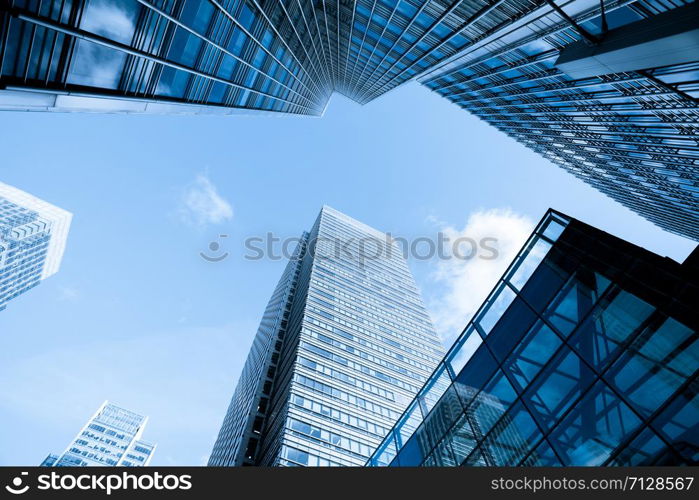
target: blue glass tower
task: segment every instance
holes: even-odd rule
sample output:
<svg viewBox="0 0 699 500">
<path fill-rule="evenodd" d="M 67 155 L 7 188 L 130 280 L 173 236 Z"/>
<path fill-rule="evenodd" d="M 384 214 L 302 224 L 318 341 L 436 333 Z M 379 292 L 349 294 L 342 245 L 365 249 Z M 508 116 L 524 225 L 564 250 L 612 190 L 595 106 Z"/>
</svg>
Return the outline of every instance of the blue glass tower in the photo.
<svg viewBox="0 0 699 500">
<path fill-rule="evenodd" d="M 54 274 L 58 271 L 65 247 L 72 215 L 68 212 L 7 184 L 0 183 L 0 311 L 6 308 L 9 301 L 36 286 L 44 279 Z"/>
<path fill-rule="evenodd" d="M 699 241 L 699 86 L 699 47 L 697 27 L 699 4 L 685 0 L 589 1 L 546 1 L 492 2 L 499 6 L 489 12 L 466 34 L 473 42 L 456 56 L 435 66 L 418 78 L 421 83 L 535 151 L 661 228 Z M 503 15 L 511 5 L 518 5 L 524 13 L 505 20 Z"/>
<path fill-rule="evenodd" d="M 46 1 L 12 0 L 3 3 L 0 70 L 0 109 L 178 113 L 232 113 L 239 109 L 321 115 L 331 93 L 337 91 L 363 104 L 406 81 L 467 44 L 463 36 L 444 37 L 472 17 L 476 10 L 464 1 L 450 7 L 443 2 L 410 0 L 306 1 L 212 0 L 100 0 Z"/>
<path fill-rule="evenodd" d="M 699 248 L 681 264 L 659 256 L 554 211 L 549 211 L 479 310 L 368 462 L 371 466 L 506 466 L 697 465 L 699 458 L 699 317 L 695 309 L 699 292 Z"/>
<path fill-rule="evenodd" d="M 295 256 L 288 264 L 266 309 L 209 460 L 211 466 L 251 465 L 312 466 L 362 465 L 422 384 L 444 352 L 426 313 L 402 252 L 388 236 L 329 207 L 324 207 L 311 230 L 302 236 Z"/>
</svg>

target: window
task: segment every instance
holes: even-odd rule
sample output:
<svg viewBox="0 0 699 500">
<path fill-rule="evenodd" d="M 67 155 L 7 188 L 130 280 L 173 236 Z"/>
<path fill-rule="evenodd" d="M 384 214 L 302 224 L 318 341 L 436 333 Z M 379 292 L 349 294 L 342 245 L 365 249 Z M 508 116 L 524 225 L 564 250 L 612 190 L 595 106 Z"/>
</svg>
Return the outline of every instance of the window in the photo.
<svg viewBox="0 0 699 500">
<path fill-rule="evenodd" d="M 595 374 L 585 366 L 580 358 L 565 346 L 546 367 L 536 380 L 531 385 L 523 397 L 524 401 L 531 410 L 535 417 L 543 427 L 550 428 L 555 425 L 558 419 L 594 380 Z"/>
<path fill-rule="evenodd" d="M 550 440 L 555 449 L 566 465 L 595 466 L 603 465 L 611 453 L 623 440 L 637 429 L 641 422 L 633 413 L 630 408 L 617 398 L 601 380 L 592 389 L 573 409 L 569 415 L 555 428 L 551 435 Z"/>
</svg>

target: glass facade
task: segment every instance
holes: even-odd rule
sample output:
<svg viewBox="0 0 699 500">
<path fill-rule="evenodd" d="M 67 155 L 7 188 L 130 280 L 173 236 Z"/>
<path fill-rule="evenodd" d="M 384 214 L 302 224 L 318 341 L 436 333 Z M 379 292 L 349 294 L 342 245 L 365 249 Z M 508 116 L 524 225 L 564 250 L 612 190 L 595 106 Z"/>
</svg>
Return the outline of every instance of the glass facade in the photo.
<svg viewBox="0 0 699 500">
<path fill-rule="evenodd" d="M 9 301 L 37 285 L 44 279 L 54 274 L 58 271 L 65 247 L 72 214 L 16 188 L 0 182 L 0 311 L 6 308 Z"/>
<path fill-rule="evenodd" d="M 40 466 L 64 467 L 89 466 L 148 466 L 156 446 L 140 439 L 147 423 L 148 418 L 105 401 L 77 435 L 65 451 L 61 455 L 49 454 Z"/>
<path fill-rule="evenodd" d="M 472 19 L 481 7 L 480 2 L 459 2 L 450 6 L 447 2 L 415 0 L 340 0 L 336 1 L 208 0 L 10 0 L 2 19 L 2 59 L 0 63 L 0 109 L 99 111 L 103 112 L 230 113 L 237 109 L 321 115 L 331 93 L 337 91 L 363 104 L 411 78 L 466 46 L 467 39 L 453 32 Z"/>
<path fill-rule="evenodd" d="M 409 402 L 442 356 L 443 350 L 422 302 L 402 252 L 386 235 L 329 207 L 324 207 L 311 230 L 300 238 L 295 257 L 290 260 L 265 312 L 209 461 L 212 466 L 247 465 L 318 466 L 362 465 Z"/>
<path fill-rule="evenodd" d="M 0 43 L 0 109 L 13 110 L 232 114 L 245 110 L 321 115 L 333 91 L 363 104 L 414 78 L 664 229 L 699 240 L 699 83 L 699 46 L 691 22 L 683 33 L 655 33 L 654 44 L 636 33 L 638 48 L 624 47 L 616 57 L 636 64 L 597 64 L 598 73 L 571 72 L 569 49 L 585 42 L 602 47 L 620 31 L 642 25 L 653 32 L 653 22 L 677 10 L 679 20 L 696 18 L 697 6 L 692 0 L 465 0 L 448 2 L 439 0 L 223 0 L 10 0 L 2 15 Z"/>
<path fill-rule="evenodd" d="M 517 0 L 501 2 L 465 34 L 473 43 L 458 54 L 419 77 L 420 82 L 662 228 L 699 241 L 699 83 L 699 47 L 693 41 L 683 42 L 680 35 L 657 41 L 661 53 L 679 55 L 675 58 L 649 57 L 653 48 L 646 37 L 637 35 L 639 25 L 649 31 L 655 22 L 676 10 L 677 18 L 669 24 L 677 24 L 683 19 L 696 19 L 699 6 L 692 1 L 672 0 L 660 2 L 654 0 L 614 1 L 583 0 L 550 2 Z M 572 47 L 592 45 L 591 52 L 604 50 L 607 39 L 612 43 L 626 33 L 635 36 L 637 47 L 617 47 L 617 63 L 594 71 L 566 73 L 568 65 L 562 63 L 562 57 Z M 618 64 L 644 55 L 646 59 L 635 66 Z M 515 5 L 521 10 L 507 21 L 504 14 Z M 605 5 L 604 21 L 599 5 Z M 696 23 L 686 31 L 696 30 Z"/>
<path fill-rule="evenodd" d="M 699 463 L 699 317 L 695 309 L 699 295 L 699 249 L 682 264 L 659 256 L 554 211 L 549 211 L 480 309 L 366 464 L 372 466 L 539 466 L 666 465 Z"/>
</svg>

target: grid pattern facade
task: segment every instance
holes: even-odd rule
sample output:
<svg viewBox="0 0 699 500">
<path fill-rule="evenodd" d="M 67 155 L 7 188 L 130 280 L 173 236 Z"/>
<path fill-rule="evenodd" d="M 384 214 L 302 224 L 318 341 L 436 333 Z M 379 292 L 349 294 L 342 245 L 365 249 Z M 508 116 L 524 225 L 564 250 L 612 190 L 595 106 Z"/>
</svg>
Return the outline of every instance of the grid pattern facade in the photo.
<svg viewBox="0 0 699 500">
<path fill-rule="evenodd" d="M 148 419 L 143 416 L 110 403 L 105 402 L 81 430 L 62 455 L 49 455 L 41 465 L 58 467 L 69 466 L 146 466 L 150 461 L 155 449 L 155 445 L 142 441 L 141 437 Z"/>
<path fill-rule="evenodd" d="M 697 250 L 681 265 L 550 210 L 488 298 L 368 462 L 372 466 L 542 466 L 663 465 L 696 464 L 699 460 L 699 318 L 696 312 L 699 254 Z"/>
<path fill-rule="evenodd" d="M 87 110 L 107 112 L 230 113 L 237 109 L 321 115 L 332 91 L 337 91 L 363 104 L 413 77 L 466 46 L 469 40 L 461 33 L 478 19 L 486 2 L 457 2 L 413 0 L 288 0 L 53 0 L 11 0 L 2 17 L 2 44 L 0 108 L 36 110 Z"/>
<path fill-rule="evenodd" d="M 56 272 L 63 254 L 71 215 L 67 212 L 6 184 L 0 183 L 0 311 L 6 308 L 8 302 L 39 284 L 41 280 Z"/>
<path fill-rule="evenodd" d="M 662 228 L 699 241 L 699 82 L 699 54 L 693 62 L 654 68 L 573 79 L 556 67 L 557 59 L 564 48 L 583 40 L 583 32 L 595 38 L 603 35 L 599 1 L 576 0 L 558 3 L 582 31 L 550 6 L 550 2 L 494 2 L 505 5 L 510 3 L 526 7 L 527 13 L 514 23 L 507 23 L 494 13 L 487 13 L 472 38 L 479 41 L 420 77 L 420 82 L 553 162 Z M 620 1 L 606 0 L 605 18 L 609 31 L 682 7 L 692 9 L 691 1 L 673 0 L 658 2 L 654 0 Z M 695 8 L 686 14 L 697 17 Z"/>
<path fill-rule="evenodd" d="M 209 465 L 362 466 L 442 356 L 443 350 L 424 307 L 402 252 L 385 235 L 329 207 L 324 207 L 311 230 L 301 243 L 294 270 L 297 277 L 292 297 L 287 302 L 288 319 L 282 341 L 273 355 L 274 362 L 261 371 L 268 377 L 257 384 L 263 386 L 261 405 L 246 418 L 253 431 L 247 434 L 246 452 L 236 461 L 234 452 L 229 453 L 225 436 L 241 432 L 231 426 L 222 428 Z M 234 395 L 228 414 L 240 414 L 240 406 Z M 242 376 L 239 386 L 248 384 Z"/>
</svg>

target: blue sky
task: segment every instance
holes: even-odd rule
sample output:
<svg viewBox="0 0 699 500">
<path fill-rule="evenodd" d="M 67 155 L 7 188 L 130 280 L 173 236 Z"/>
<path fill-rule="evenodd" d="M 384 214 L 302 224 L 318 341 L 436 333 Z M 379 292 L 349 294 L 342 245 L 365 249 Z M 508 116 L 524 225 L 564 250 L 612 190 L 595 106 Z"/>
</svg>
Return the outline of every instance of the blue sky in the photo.
<svg viewBox="0 0 699 500">
<path fill-rule="evenodd" d="M 208 456 L 266 302 L 285 264 L 281 261 L 244 259 L 244 238 L 272 232 L 284 238 L 310 228 L 322 204 L 328 204 L 376 228 L 409 238 L 434 235 L 440 230 L 456 234 L 497 236 L 502 258 L 461 262 L 412 261 L 411 266 L 444 341 L 448 342 L 480 302 L 533 225 L 550 206 L 663 255 L 681 260 L 693 249 L 693 243 L 659 229 L 452 104 L 416 84 L 408 84 L 363 107 L 339 96 L 333 97 L 323 118 L 263 116 L 234 117 L 0 113 L 1 180 L 73 212 L 74 218 L 61 271 L 35 289 L 11 302 L 0 318 L 0 465 L 38 464 L 48 452 L 61 452 L 104 399 L 151 416 L 143 438 L 158 443 L 153 465 L 203 464 Z M 207 263 L 199 255 L 220 234 L 228 234 L 219 250 L 231 255 L 219 263 Z"/>
</svg>

